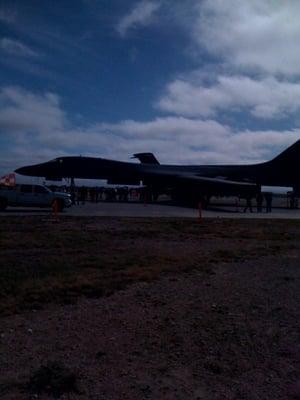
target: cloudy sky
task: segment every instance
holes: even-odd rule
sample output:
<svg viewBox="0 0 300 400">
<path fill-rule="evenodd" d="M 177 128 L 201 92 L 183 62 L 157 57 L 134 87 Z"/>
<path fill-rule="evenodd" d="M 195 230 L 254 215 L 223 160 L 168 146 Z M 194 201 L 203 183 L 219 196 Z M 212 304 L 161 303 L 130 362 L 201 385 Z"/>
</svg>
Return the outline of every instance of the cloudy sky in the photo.
<svg viewBox="0 0 300 400">
<path fill-rule="evenodd" d="M 0 5 L 0 175 L 24 165 L 48 160 L 61 155 L 87 155 L 126 160 L 136 151 L 153 151 L 161 162 L 197 164 L 206 163 L 251 163 L 268 159 L 300 138 L 300 4 L 299 0 L 225 0 L 62 0 L 58 2 L 30 0 L 1 0 Z"/>
</svg>

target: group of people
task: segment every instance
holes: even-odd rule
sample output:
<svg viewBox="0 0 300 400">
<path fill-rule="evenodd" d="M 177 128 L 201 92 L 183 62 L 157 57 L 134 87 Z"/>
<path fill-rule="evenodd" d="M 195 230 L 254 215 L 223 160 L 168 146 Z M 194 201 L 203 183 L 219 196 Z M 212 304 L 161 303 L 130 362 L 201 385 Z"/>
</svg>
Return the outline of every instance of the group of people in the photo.
<svg viewBox="0 0 300 400">
<path fill-rule="evenodd" d="M 112 202 L 116 201 L 123 202 L 128 202 L 130 198 L 130 200 L 139 200 L 141 196 L 140 189 L 136 189 L 125 187 L 85 187 L 87 186 L 75 187 L 75 186 L 70 188 L 70 192 L 72 200 L 73 205 L 85 204 L 86 201 L 97 203 L 103 201 L 107 201 Z"/>
<path fill-rule="evenodd" d="M 157 194 L 152 191 L 151 187 L 141 186 L 137 187 L 119 186 L 112 187 L 106 186 L 89 187 L 85 186 L 75 186 L 73 183 L 69 186 L 65 185 L 63 186 L 49 185 L 47 186 L 50 190 L 55 191 L 65 192 L 71 194 L 72 204 L 75 205 L 84 205 L 87 201 L 89 202 L 96 203 L 104 201 L 111 202 L 126 202 L 130 201 L 143 202 L 154 202 L 157 198 Z"/>
<path fill-rule="evenodd" d="M 102 201 L 113 202 L 125 202 L 132 201 L 149 203 L 157 201 L 158 194 L 150 187 L 143 186 L 137 187 L 120 186 L 112 187 L 105 186 L 97 187 L 77 186 L 73 185 L 69 186 L 58 186 L 50 185 L 49 188 L 53 191 L 62 191 L 70 193 L 73 205 L 83 205 L 88 201 L 93 203 L 97 203 Z M 256 209 L 257 213 L 262 213 L 264 210 L 267 214 L 272 212 L 272 206 L 273 196 L 272 192 L 264 192 L 258 191 L 255 198 L 256 202 Z M 253 211 L 253 207 L 252 202 L 254 198 L 252 195 L 247 197 L 242 197 L 247 202 L 242 210 L 245 214 L 248 211 L 252 213 Z M 297 199 L 293 194 L 286 198 L 289 202 L 287 207 L 292 208 L 298 208 L 298 203 Z M 239 206 L 239 201 L 237 200 L 236 205 L 238 211 Z"/>
<path fill-rule="evenodd" d="M 260 213 L 263 211 L 263 203 L 265 198 L 266 206 L 266 213 L 268 213 L 272 212 L 272 206 L 273 196 L 272 192 L 267 192 L 263 194 L 264 193 L 259 192 L 256 196 L 256 202 L 257 212 Z M 243 211 L 246 213 L 248 209 L 251 213 L 253 212 L 252 203 L 252 199 L 250 196 L 246 198 L 246 205 Z"/>
</svg>

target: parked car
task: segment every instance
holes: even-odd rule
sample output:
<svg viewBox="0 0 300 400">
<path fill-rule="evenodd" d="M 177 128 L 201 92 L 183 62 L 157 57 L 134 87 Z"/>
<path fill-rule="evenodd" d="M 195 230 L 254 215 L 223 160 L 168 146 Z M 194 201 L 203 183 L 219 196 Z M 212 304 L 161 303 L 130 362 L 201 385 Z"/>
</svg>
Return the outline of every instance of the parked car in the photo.
<svg viewBox="0 0 300 400">
<path fill-rule="evenodd" d="M 52 207 L 55 201 L 57 201 L 58 211 L 62 211 L 65 207 L 69 207 L 72 205 L 71 198 L 70 194 L 65 193 L 61 192 L 53 192 L 45 186 L 41 185 L 19 184 L 12 187 L 4 186 L 0 186 L 0 210 L 5 210 L 7 206 L 35 207 Z"/>
</svg>

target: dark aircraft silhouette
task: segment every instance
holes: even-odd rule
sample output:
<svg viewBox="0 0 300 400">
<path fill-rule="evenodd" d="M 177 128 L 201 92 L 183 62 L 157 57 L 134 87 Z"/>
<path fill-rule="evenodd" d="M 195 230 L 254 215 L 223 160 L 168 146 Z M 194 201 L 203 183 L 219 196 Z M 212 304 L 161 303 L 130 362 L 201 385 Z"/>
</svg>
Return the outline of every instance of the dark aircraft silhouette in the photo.
<svg viewBox="0 0 300 400">
<path fill-rule="evenodd" d="M 48 180 L 59 180 L 63 178 L 106 179 L 108 183 L 115 184 L 137 185 L 141 182 L 157 193 L 169 191 L 174 198 L 200 200 L 214 196 L 229 196 L 254 197 L 262 186 L 288 186 L 294 188 L 295 193 L 300 193 L 300 178 L 299 174 L 300 160 L 300 139 L 298 141 L 270 161 L 257 164 L 243 165 L 203 165 L 199 166 L 163 165 L 159 163 L 152 153 L 138 153 L 133 156 L 140 160 L 140 164 L 88 157 L 60 157 L 48 162 L 20 168 L 15 171 L 20 174 L 31 176 L 44 177 Z"/>
</svg>

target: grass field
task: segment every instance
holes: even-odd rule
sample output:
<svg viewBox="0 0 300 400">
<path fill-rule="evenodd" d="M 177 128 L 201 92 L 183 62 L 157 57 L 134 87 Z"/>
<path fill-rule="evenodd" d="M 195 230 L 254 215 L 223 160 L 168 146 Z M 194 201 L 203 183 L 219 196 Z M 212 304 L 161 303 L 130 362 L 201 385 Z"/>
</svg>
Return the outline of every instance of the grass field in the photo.
<svg viewBox="0 0 300 400">
<path fill-rule="evenodd" d="M 208 220 L 172 219 L 78 218 L 66 217 L 55 223 L 45 220 L 40 217 L 10 217 L 0 219 L 0 314 L 11 314 L 28 309 L 38 309 L 50 303 L 65 304 L 75 302 L 80 296 L 97 297 L 108 295 L 138 281 L 150 281 L 156 279 L 162 274 L 172 273 L 176 274 L 196 270 L 204 274 L 211 274 L 216 264 L 259 258 L 266 255 L 295 251 L 299 248 L 300 228 L 300 221 L 258 220 Z"/>
</svg>

